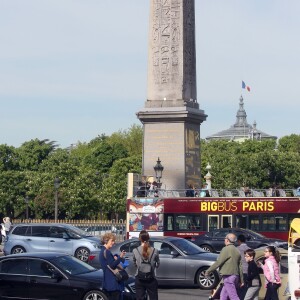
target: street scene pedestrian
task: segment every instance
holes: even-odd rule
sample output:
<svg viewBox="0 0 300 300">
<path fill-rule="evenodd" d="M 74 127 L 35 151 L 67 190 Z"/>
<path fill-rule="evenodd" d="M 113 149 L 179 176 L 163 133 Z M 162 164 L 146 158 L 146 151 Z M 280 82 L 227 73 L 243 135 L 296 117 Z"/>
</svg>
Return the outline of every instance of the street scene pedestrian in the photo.
<svg viewBox="0 0 300 300">
<path fill-rule="evenodd" d="M 116 239 L 115 234 L 111 233 L 105 233 L 102 238 L 101 242 L 102 242 L 103 246 L 100 252 L 100 258 L 99 256 L 100 261 L 103 271 L 104 279 L 103 284 L 103 288 L 106 292 L 108 296 L 109 300 L 120 300 L 121 296 L 120 286 L 119 285 L 114 274 L 110 269 L 116 269 L 121 262 L 125 262 L 124 255 L 125 257 L 126 252 L 122 251 L 116 259 L 114 257 L 110 250 L 115 243 Z"/>
<path fill-rule="evenodd" d="M 155 272 L 156 268 L 158 268 L 160 263 L 158 250 L 154 248 L 150 247 L 149 241 L 150 237 L 148 231 L 142 230 L 139 235 L 139 239 L 141 243 L 139 247 L 133 250 L 133 261 L 137 269 L 135 276 L 136 300 L 141 300 L 145 299 L 146 291 L 150 300 L 158 300 L 158 283 L 155 277 Z"/>
<path fill-rule="evenodd" d="M 245 281 L 247 276 L 248 268 L 248 264 L 245 258 L 245 251 L 250 248 L 247 246 L 245 237 L 243 234 L 239 234 L 241 235 L 238 235 L 237 240 L 238 245 L 237 248 L 239 250 L 241 257 L 242 266 L 243 274 L 243 279 L 245 283 Z M 247 286 L 245 284 L 239 287 L 238 288 L 238 293 L 240 300 L 243 300 L 246 294 L 247 290 Z"/>
<path fill-rule="evenodd" d="M 244 300 L 258 300 L 259 291 L 261 287 L 261 281 L 259 273 L 259 269 L 255 261 L 254 262 L 255 254 L 256 254 L 254 250 L 249 248 L 250 249 L 245 250 L 244 255 L 246 261 L 248 265 L 247 273 L 245 282 L 246 290 L 246 294 L 244 298 Z"/>
<path fill-rule="evenodd" d="M 239 284 L 244 285 L 241 258 L 240 252 L 234 245 L 237 239 L 234 233 L 230 233 L 226 235 L 224 242 L 225 246 L 221 251 L 219 256 L 217 260 L 211 267 L 206 270 L 205 275 L 209 276 L 210 273 L 218 268 L 221 275 L 222 276 L 223 286 L 220 297 L 220 300 L 240 300 L 237 293 L 237 288 Z"/>
<path fill-rule="evenodd" d="M 267 246 L 264 251 L 264 255 L 266 259 L 265 258 L 264 264 L 260 264 L 263 270 L 265 279 L 266 294 L 264 300 L 279 300 L 277 291 L 279 287 L 281 284 L 281 279 L 279 273 L 279 268 L 280 256 L 277 250 L 274 246 Z"/>
<path fill-rule="evenodd" d="M 4 217 L 3 220 L 4 225 L 6 234 L 7 236 L 11 228 L 12 224 L 9 217 Z"/>
</svg>

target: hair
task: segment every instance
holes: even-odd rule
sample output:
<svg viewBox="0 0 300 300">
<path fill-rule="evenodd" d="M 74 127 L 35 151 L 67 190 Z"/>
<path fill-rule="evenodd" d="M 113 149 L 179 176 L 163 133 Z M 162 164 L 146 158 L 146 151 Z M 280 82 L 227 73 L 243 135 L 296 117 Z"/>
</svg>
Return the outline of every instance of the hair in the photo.
<svg viewBox="0 0 300 300">
<path fill-rule="evenodd" d="M 139 235 L 139 239 L 143 244 L 142 256 L 146 259 L 149 257 L 150 251 L 149 239 L 150 239 L 149 233 L 145 230 L 142 230 Z"/>
<path fill-rule="evenodd" d="M 232 233 L 230 233 L 226 235 L 226 239 L 231 243 L 235 243 L 237 240 L 236 235 Z"/>
<path fill-rule="evenodd" d="M 102 236 L 101 241 L 101 242 L 103 245 L 107 244 L 110 239 L 112 239 L 114 242 L 116 239 L 116 238 L 115 234 L 111 233 L 106 233 Z"/>
<path fill-rule="evenodd" d="M 247 242 L 246 241 L 245 236 L 243 234 L 239 234 L 241 235 L 238 235 L 237 240 L 243 243 Z"/>
<path fill-rule="evenodd" d="M 272 253 L 272 254 L 275 258 L 276 262 L 279 263 L 280 261 L 280 254 L 276 247 L 272 246 L 267 246 L 266 249 L 267 250 L 271 253 Z"/>
<path fill-rule="evenodd" d="M 245 250 L 244 252 L 245 256 L 246 254 L 253 258 L 255 258 L 256 252 L 252 249 L 248 248 L 250 249 Z"/>
</svg>

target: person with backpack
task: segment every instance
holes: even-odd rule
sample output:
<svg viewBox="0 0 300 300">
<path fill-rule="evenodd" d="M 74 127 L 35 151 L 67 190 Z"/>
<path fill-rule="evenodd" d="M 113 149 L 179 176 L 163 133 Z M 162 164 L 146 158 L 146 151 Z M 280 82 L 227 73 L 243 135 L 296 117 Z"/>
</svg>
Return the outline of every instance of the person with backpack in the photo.
<svg viewBox="0 0 300 300">
<path fill-rule="evenodd" d="M 142 230 L 139 235 L 139 239 L 141 243 L 141 245 L 133 250 L 133 262 L 137 269 L 135 276 L 136 300 L 141 300 L 145 299 L 146 291 L 150 300 L 158 300 L 158 285 L 157 281 L 155 277 L 155 269 L 158 268 L 160 263 L 158 250 L 154 248 L 150 247 L 149 241 L 150 237 L 148 231 Z"/>
</svg>

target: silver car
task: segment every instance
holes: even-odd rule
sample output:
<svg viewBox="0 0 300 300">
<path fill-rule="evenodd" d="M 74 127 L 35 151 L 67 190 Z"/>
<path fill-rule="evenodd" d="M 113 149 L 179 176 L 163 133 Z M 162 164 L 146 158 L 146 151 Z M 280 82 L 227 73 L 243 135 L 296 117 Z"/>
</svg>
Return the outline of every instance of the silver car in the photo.
<svg viewBox="0 0 300 300">
<path fill-rule="evenodd" d="M 150 245 L 159 250 L 160 264 L 159 268 L 156 271 L 156 275 L 159 285 L 178 285 L 182 284 L 187 285 L 198 285 L 201 289 L 208 290 L 212 289 L 219 283 L 219 274 L 215 271 L 211 273 L 209 277 L 205 277 L 204 273 L 217 259 L 218 255 L 216 254 L 207 252 L 191 242 L 185 239 L 176 237 L 150 237 Z M 129 265 L 126 269 L 130 275 L 134 275 L 136 270 L 135 266 L 133 264 L 133 250 L 141 244 L 137 237 L 114 245 L 111 249 L 113 254 L 117 253 L 118 255 L 122 250 L 126 251 L 125 259 L 129 261 Z"/>
<path fill-rule="evenodd" d="M 6 238 L 3 251 L 5 256 L 6 255 L 27 252 L 62 252 L 70 254 L 83 261 L 88 263 L 91 253 L 97 252 L 101 247 L 99 238 L 93 237 L 82 230 L 74 226 L 66 224 L 45 223 L 29 224 L 21 224 L 15 225 Z"/>
</svg>

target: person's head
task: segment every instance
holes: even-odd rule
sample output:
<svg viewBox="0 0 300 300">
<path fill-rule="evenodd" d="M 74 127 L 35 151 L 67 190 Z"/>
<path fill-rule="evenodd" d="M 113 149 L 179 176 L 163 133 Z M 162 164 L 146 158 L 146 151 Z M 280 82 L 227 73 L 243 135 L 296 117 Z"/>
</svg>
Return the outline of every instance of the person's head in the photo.
<svg viewBox="0 0 300 300">
<path fill-rule="evenodd" d="M 144 258 L 148 258 L 149 256 L 150 250 L 149 241 L 150 237 L 148 232 L 146 230 L 142 230 L 139 235 L 139 240 L 141 241 L 143 248 L 142 254 Z"/>
<path fill-rule="evenodd" d="M 239 234 L 241 235 L 238 235 L 237 240 L 238 244 L 241 244 L 246 242 L 245 236 L 243 234 Z"/>
<path fill-rule="evenodd" d="M 139 239 L 142 243 L 147 242 L 148 242 L 150 238 L 149 234 L 146 230 L 142 230 L 139 235 Z"/>
<path fill-rule="evenodd" d="M 248 261 L 252 261 L 255 257 L 255 253 L 256 254 L 254 250 L 252 249 L 248 249 L 245 251 L 244 252 L 245 259 L 248 263 Z"/>
<path fill-rule="evenodd" d="M 116 238 L 115 234 L 111 233 L 105 233 L 102 237 L 101 241 L 104 246 L 108 249 L 110 249 L 114 244 L 116 240 Z"/>
<path fill-rule="evenodd" d="M 225 238 L 225 245 L 232 244 L 234 244 L 235 243 L 237 239 L 236 240 L 236 235 L 232 233 L 228 233 Z"/>
<path fill-rule="evenodd" d="M 264 251 L 264 254 L 265 258 L 269 258 L 270 256 L 274 256 L 276 261 L 279 262 L 280 260 L 280 255 L 277 249 L 273 246 L 267 246 Z"/>
</svg>

